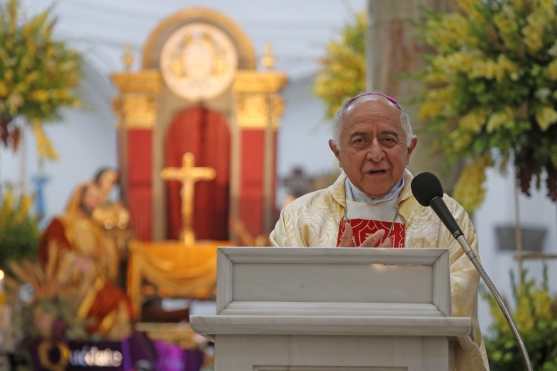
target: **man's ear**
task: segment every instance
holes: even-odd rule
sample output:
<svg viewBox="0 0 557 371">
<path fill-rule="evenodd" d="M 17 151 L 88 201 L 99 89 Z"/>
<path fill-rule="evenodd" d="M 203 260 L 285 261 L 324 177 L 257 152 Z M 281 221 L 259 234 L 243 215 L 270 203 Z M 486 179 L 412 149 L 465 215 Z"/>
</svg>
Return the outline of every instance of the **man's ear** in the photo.
<svg viewBox="0 0 557 371">
<path fill-rule="evenodd" d="M 332 139 L 331 139 L 328 141 L 329 147 L 337 159 L 338 160 L 340 161 L 339 154 L 339 149 L 336 142 Z"/>
<path fill-rule="evenodd" d="M 417 138 L 415 137 L 413 138 L 412 139 L 410 145 L 408 147 L 408 158 L 410 159 L 411 156 L 417 144 Z"/>
</svg>

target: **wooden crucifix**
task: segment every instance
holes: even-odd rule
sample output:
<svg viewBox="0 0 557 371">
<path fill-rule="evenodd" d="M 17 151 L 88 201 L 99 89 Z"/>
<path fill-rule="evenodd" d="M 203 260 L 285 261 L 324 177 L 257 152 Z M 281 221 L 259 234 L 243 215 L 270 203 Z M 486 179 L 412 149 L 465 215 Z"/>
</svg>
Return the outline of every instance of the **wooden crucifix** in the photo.
<svg viewBox="0 0 557 371">
<path fill-rule="evenodd" d="M 177 180 L 182 183 L 181 190 L 182 212 L 182 224 L 181 239 L 186 246 L 192 246 L 195 242 L 195 234 L 193 228 L 193 218 L 194 186 L 197 181 L 210 180 L 214 179 L 216 175 L 214 168 L 204 167 L 194 167 L 194 155 L 188 152 L 183 155 L 181 168 L 168 167 L 163 169 L 160 176 L 165 180 Z"/>
</svg>

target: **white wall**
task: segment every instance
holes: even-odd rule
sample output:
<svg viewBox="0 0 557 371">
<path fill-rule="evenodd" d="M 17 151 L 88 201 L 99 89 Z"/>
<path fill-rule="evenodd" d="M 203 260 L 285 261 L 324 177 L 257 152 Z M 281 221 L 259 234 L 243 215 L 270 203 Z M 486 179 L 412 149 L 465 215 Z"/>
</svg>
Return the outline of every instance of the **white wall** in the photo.
<svg viewBox="0 0 557 371">
<path fill-rule="evenodd" d="M 306 77 L 289 82 L 283 93 L 285 104 L 285 112 L 280 124 L 278 143 L 278 164 L 277 175 L 279 179 L 276 202 L 279 208 L 283 205 L 287 191 L 281 184 L 280 179 L 288 176 L 293 167 L 302 167 L 310 177 L 328 172 L 338 167 L 337 162 L 328 147 L 328 141 L 332 132 L 332 124 L 330 120 L 324 119 L 325 105 L 312 93 L 314 77 Z"/>
<path fill-rule="evenodd" d="M 301 165 L 309 172 L 313 174 L 331 170 L 336 165 L 336 161 L 328 146 L 332 125 L 331 121 L 324 119 L 325 105 L 312 93 L 313 83 L 313 77 L 309 77 L 290 82 L 283 93 L 286 109 L 282 119 L 279 133 L 278 154 L 278 173 L 282 176 L 286 175 L 293 166 Z"/>
</svg>

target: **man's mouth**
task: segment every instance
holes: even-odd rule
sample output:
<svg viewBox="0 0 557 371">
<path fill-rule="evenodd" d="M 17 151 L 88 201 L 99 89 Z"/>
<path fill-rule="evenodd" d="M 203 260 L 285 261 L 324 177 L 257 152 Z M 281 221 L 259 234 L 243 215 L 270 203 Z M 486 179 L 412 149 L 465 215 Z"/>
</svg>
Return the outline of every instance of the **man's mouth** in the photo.
<svg viewBox="0 0 557 371">
<path fill-rule="evenodd" d="M 368 175 L 381 175 L 386 174 L 387 170 L 383 169 L 373 169 L 366 171 L 367 176 Z"/>
</svg>

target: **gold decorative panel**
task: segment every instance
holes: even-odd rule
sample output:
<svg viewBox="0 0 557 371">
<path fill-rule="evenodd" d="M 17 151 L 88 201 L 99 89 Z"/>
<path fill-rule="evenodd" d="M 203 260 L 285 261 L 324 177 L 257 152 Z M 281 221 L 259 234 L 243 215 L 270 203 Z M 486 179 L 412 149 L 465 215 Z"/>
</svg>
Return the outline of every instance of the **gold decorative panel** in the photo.
<svg viewBox="0 0 557 371">
<path fill-rule="evenodd" d="M 273 71 L 264 72 L 252 71 L 245 71 L 241 70 L 237 73 L 233 88 L 236 93 L 274 93 L 283 88 L 287 81 L 286 75 L 285 74 Z"/>
<path fill-rule="evenodd" d="M 284 103 L 282 97 L 277 94 L 242 94 L 237 94 L 235 99 L 236 107 L 236 116 L 239 128 L 263 128 L 267 126 L 270 118 L 273 129 L 277 129 L 279 124 L 279 120 L 283 113 L 284 109 Z"/>
<path fill-rule="evenodd" d="M 126 94 L 114 100 L 114 109 L 119 115 L 119 125 L 128 128 L 151 128 L 154 126 L 156 119 L 156 100 L 153 96 L 149 96 L 144 94 Z"/>
<path fill-rule="evenodd" d="M 282 98 L 278 93 L 285 84 L 287 80 L 285 74 L 274 72 L 238 71 L 233 87 L 235 95 L 235 107 L 238 126 L 242 128 L 263 128 L 267 126 L 270 121 L 275 130 L 278 126 L 278 122 L 284 111 L 284 102 Z"/>
<path fill-rule="evenodd" d="M 120 95 L 114 100 L 114 110 L 118 113 L 119 119 L 119 125 L 128 128 L 152 128 L 155 124 L 157 112 L 157 97 L 161 87 L 161 79 L 159 71 L 153 70 L 145 70 L 133 73 L 129 72 L 113 74 L 111 77 L 113 82 L 119 90 Z"/>
<path fill-rule="evenodd" d="M 142 71 L 130 73 L 117 73 L 112 75 L 111 78 L 113 82 L 118 88 L 121 94 L 132 93 L 142 93 L 159 94 L 161 87 L 161 76 L 159 70 L 142 70 Z"/>
</svg>

